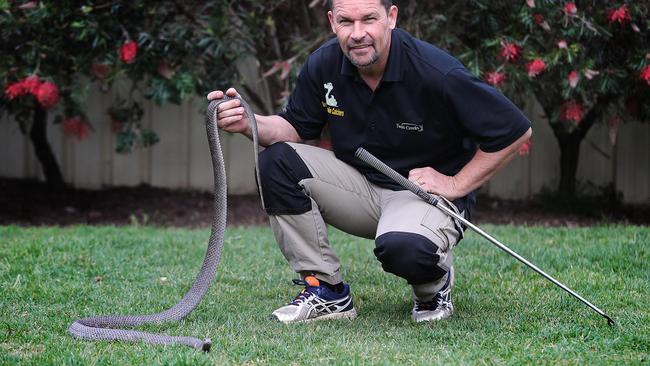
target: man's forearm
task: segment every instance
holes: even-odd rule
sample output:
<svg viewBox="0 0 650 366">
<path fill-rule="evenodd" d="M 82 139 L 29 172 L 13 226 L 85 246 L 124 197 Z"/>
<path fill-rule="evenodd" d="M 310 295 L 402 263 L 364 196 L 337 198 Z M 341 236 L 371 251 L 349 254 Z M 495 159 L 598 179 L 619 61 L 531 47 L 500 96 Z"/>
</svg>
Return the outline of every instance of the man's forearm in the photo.
<svg viewBox="0 0 650 366">
<path fill-rule="evenodd" d="M 277 142 L 302 142 L 302 140 L 293 126 L 283 118 L 277 115 L 264 116 L 255 114 L 255 117 L 257 124 L 259 144 L 263 146 L 267 146 Z M 244 134 L 248 137 L 252 139 L 252 130 L 250 126 Z"/>
<path fill-rule="evenodd" d="M 493 153 L 487 153 L 479 150 L 468 164 L 457 174 L 452 178 L 453 189 L 456 193 L 455 196 L 462 197 L 473 191 L 489 180 L 496 172 L 512 159 L 523 143 L 529 139 L 532 133 L 531 128 L 528 131 L 512 144 L 501 150 Z"/>
</svg>

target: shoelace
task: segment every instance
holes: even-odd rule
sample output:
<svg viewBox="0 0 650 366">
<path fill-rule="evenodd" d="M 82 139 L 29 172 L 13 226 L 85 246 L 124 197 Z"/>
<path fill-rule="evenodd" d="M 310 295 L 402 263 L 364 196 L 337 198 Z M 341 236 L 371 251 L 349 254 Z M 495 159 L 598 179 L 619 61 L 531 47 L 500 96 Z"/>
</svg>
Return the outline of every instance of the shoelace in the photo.
<svg viewBox="0 0 650 366">
<path fill-rule="evenodd" d="M 445 296 L 446 298 L 449 292 L 449 288 L 444 290 L 437 293 L 432 301 L 424 302 L 420 302 L 416 300 L 416 311 L 431 311 L 435 310 L 440 307 L 443 306 L 446 301 Z"/>
<path fill-rule="evenodd" d="M 431 311 L 436 310 L 441 302 L 441 299 L 437 296 L 435 297 L 437 298 L 432 301 L 424 302 L 416 301 L 416 311 Z"/>
<path fill-rule="evenodd" d="M 313 293 L 308 289 L 311 287 L 306 281 L 299 279 L 293 279 L 292 282 L 296 285 L 304 286 L 305 287 L 294 299 L 289 305 L 299 305 L 303 302 L 307 300 L 307 298 Z"/>
</svg>

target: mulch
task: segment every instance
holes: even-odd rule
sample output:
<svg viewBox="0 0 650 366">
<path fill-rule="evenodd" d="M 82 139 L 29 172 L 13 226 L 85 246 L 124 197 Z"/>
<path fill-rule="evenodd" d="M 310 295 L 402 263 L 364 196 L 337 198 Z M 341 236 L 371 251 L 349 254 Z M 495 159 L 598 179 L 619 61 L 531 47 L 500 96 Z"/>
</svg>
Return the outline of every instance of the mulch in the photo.
<svg viewBox="0 0 650 366">
<path fill-rule="evenodd" d="M 34 180 L 0 178 L 0 225 L 40 226 L 45 225 L 66 226 L 80 224 L 103 225 L 120 225 L 141 224 L 170 227 L 210 227 L 212 218 L 212 193 L 206 192 L 158 188 L 144 185 L 135 187 L 110 187 L 97 190 L 69 189 L 52 191 L 44 183 Z M 650 206 L 637 206 L 589 207 L 578 210 L 568 210 L 566 204 L 551 204 L 539 199 L 523 201 L 499 200 L 487 197 L 480 197 L 473 213 L 473 222 L 480 225 L 485 223 L 523 225 L 537 225 L 553 227 L 565 227 L 588 226 L 605 223 L 650 225 Z M 262 209 L 258 196 L 228 196 L 228 226 L 268 225 L 268 217 Z"/>
</svg>

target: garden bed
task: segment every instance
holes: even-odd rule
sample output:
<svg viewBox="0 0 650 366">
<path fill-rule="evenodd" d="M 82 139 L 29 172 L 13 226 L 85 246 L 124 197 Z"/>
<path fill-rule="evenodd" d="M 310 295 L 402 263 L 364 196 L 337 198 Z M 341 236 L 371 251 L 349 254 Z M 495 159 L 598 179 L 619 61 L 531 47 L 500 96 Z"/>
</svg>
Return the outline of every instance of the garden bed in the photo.
<svg viewBox="0 0 650 366">
<path fill-rule="evenodd" d="M 102 225 L 106 224 L 125 225 L 134 223 L 177 227 L 210 227 L 212 214 L 212 194 L 208 192 L 164 189 L 147 186 L 127 187 L 114 187 L 97 190 L 72 189 L 52 192 L 44 183 L 32 180 L 7 179 L 2 177 L 0 184 L 0 225 L 14 224 L 23 225 L 56 225 L 67 226 L 77 224 Z M 587 205 L 581 208 L 549 203 L 539 199 L 524 201 L 499 200 L 481 196 L 473 213 L 473 220 L 478 223 L 554 226 L 588 226 L 605 222 L 646 225 L 650 225 L 650 206 L 639 206 L 596 207 Z M 228 225 L 233 226 L 267 225 L 267 215 L 262 211 L 258 196 L 230 196 L 228 203 Z"/>
</svg>

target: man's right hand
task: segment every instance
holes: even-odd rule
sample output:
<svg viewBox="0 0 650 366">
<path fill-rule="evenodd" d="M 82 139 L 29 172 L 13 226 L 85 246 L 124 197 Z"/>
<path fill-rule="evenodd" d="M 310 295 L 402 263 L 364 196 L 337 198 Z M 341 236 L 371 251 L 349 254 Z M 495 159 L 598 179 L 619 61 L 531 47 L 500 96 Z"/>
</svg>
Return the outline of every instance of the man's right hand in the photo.
<svg viewBox="0 0 650 366">
<path fill-rule="evenodd" d="M 228 132 L 235 133 L 242 133 L 248 136 L 250 135 L 250 125 L 248 117 L 239 99 L 235 99 L 221 103 L 218 107 L 217 113 L 218 123 L 218 127 Z M 215 100 L 222 99 L 224 95 L 224 92 L 220 90 L 210 92 L 207 96 L 207 100 Z M 229 88 L 225 93 L 228 97 L 238 97 L 238 94 L 234 88 Z"/>
</svg>

